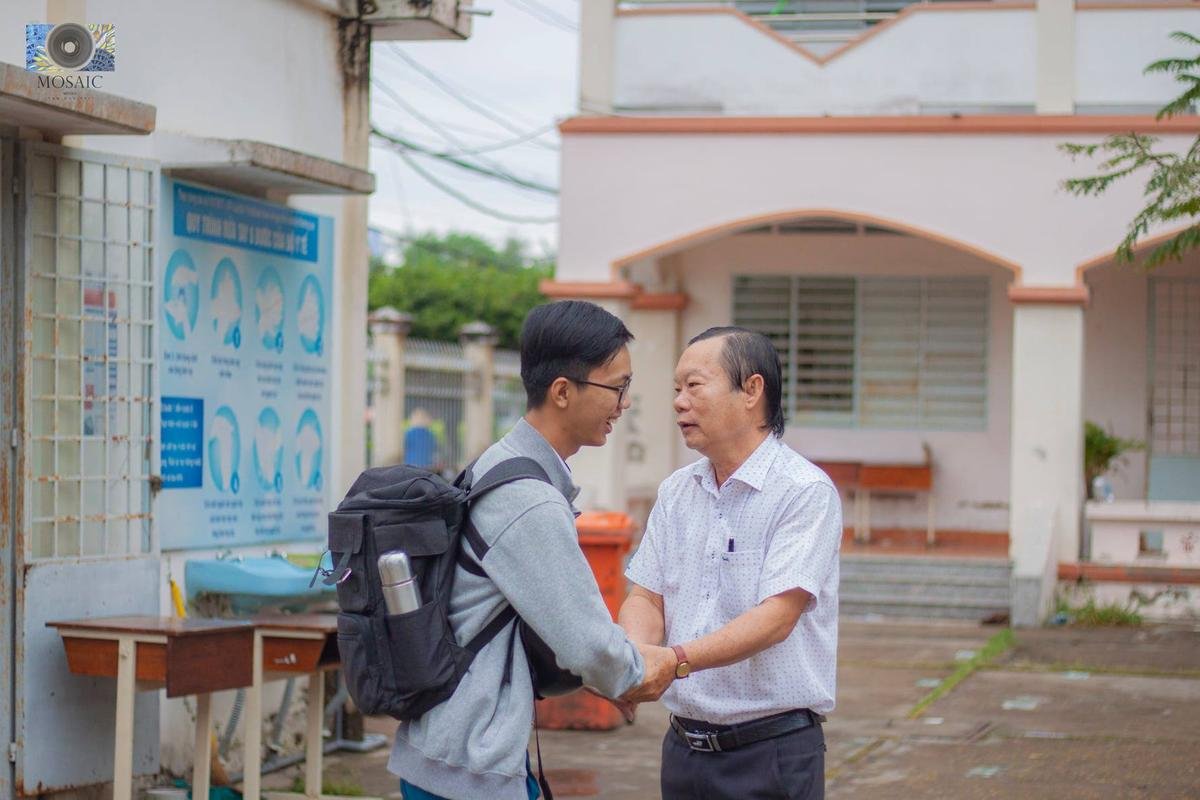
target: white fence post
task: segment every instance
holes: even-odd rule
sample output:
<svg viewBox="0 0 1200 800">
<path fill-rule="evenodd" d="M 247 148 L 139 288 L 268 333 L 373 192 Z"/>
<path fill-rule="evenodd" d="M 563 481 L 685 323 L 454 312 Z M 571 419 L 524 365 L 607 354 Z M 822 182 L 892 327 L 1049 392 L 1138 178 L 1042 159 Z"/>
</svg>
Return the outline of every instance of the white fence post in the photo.
<svg viewBox="0 0 1200 800">
<path fill-rule="evenodd" d="M 377 359 L 375 366 L 375 401 L 372 408 L 372 464 L 394 464 L 403 462 L 405 387 L 405 352 L 406 342 L 411 326 L 411 317 L 391 307 L 383 307 L 372 313 L 368 319 Z"/>
<path fill-rule="evenodd" d="M 466 359 L 471 363 L 472 371 L 466 375 L 466 395 L 464 399 L 465 435 L 465 460 L 470 461 L 479 455 L 491 445 L 493 438 L 494 410 L 494 351 L 498 339 L 493 329 L 485 323 L 476 321 L 465 325 L 460 329 L 460 340 Z"/>
</svg>

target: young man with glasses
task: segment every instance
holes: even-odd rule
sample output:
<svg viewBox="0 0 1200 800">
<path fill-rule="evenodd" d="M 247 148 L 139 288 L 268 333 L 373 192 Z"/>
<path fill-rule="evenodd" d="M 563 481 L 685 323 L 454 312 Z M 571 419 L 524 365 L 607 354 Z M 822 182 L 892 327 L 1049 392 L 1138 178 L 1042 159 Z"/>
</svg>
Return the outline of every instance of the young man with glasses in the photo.
<svg viewBox="0 0 1200 800">
<path fill-rule="evenodd" d="M 633 644 L 612 620 L 578 543 L 572 502 L 578 493 L 565 462 L 583 446 L 602 446 L 627 405 L 627 392 L 633 375 L 627 344 L 633 337 L 619 319 L 592 303 L 565 300 L 535 308 L 525 320 L 521 340 L 521 373 L 527 396 L 527 413 L 507 435 L 482 454 L 472 470 L 476 479 L 503 461 L 521 456 L 536 460 L 551 483 L 527 478 L 499 487 L 472 506 L 471 521 L 488 547 L 481 560 L 468 547 L 463 550 L 478 570 L 457 567 L 450 605 L 450 621 L 459 642 L 469 641 L 509 604 L 554 653 L 559 666 L 581 677 L 584 685 L 611 699 L 638 692 L 658 696 L 674 678 L 676 658 L 669 648 Z M 509 625 L 481 650 L 452 696 L 415 721 L 400 724 L 388 768 L 403 779 L 400 786 L 405 800 L 444 798 L 451 800 L 522 800 L 539 797 L 538 782 L 531 777 L 527 749 L 534 708 L 534 690 L 516 624 Z"/>
</svg>

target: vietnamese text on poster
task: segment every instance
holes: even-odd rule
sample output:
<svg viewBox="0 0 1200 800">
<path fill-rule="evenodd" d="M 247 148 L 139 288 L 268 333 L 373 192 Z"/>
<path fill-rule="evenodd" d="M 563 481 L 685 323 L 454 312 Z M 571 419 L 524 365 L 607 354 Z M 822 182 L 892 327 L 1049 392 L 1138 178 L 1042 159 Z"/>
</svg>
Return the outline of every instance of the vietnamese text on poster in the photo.
<svg viewBox="0 0 1200 800">
<path fill-rule="evenodd" d="M 160 467 L 164 485 L 155 509 L 163 549 L 184 549 L 318 538 L 323 535 L 328 496 L 331 383 L 332 220 L 250 198 L 165 179 L 159 271 L 159 371 L 161 428 Z"/>
</svg>

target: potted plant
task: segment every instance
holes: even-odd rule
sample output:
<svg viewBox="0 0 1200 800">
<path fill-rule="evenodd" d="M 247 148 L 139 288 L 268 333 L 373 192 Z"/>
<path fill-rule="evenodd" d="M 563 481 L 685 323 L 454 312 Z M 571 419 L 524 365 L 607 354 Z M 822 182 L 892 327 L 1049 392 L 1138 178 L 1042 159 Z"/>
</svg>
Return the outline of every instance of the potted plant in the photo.
<svg viewBox="0 0 1200 800">
<path fill-rule="evenodd" d="M 1088 500 L 1096 499 L 1094 495 L 1094 483 L 1096 479 L 1112 470 L 1124 454 L 1144 450 L 1146 444 L 1138 440 L 1121 438 L 1090 421 L 1085 421 L 1084 456 L 1085 483 Z"/>
</svg>

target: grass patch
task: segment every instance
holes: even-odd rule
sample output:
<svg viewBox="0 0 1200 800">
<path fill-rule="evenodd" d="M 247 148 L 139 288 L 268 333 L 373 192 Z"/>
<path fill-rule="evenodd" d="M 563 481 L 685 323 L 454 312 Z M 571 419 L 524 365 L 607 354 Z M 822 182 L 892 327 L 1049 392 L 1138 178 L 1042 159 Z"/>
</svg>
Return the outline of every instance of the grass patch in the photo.
<svg viewBox="0 0 1200 800">
<path fill-rule="evenodd" d="M 328 795 L 350 797 L 362 797 L 367 795 L 361 785 L 349 778 L 325 777 L 322 783 L 321 795 Z M 306 782 L 303 776 L 297 775 L 293 780 L 289 790 L 294 793 L 302 794 L 306 793 Z"/>
<path fill-rule="evenodd" d="M 1119 603 L 1097 604 L 1094 599 L 1090 599 L 1081 606 L 1072 607 L 1064 600 L 1059 601 L 1057 610 L 1059 614 L 1065 615 L 1071 624 L 1086 627 L 1135 627 L 1143 624 L 1143 617 L 1136 609 L 1136 605 Z"/>
<path fill-rule="evenodd" d="M 1013 631 L 1006 628 L 992 636 L 987 642 L 970 660 L 960 663 L 951 675 L 919 701 L 908 713 L 908 719 L 918 719 L 930 705 L 951 691 L 974 672 L 989 663 L 1012 647 L 1014 642 Z"/>
<path fill-rule="evenodd" d="M 1019 663 L 994 664 L 982 665 L 981 669 L 999 672 L 1016 672 L 1049 674 L 1069 672 L 1086 672 L 1096 675 L 1166 678 L 1200 678 L 1200 669 L 1181 668 L 1177 669 L 1156 669 L 1148 667 L 1094 666 L 1077 662 L 1067 663 L 1060 662 L 1046 663 Z"/>
</svg>

